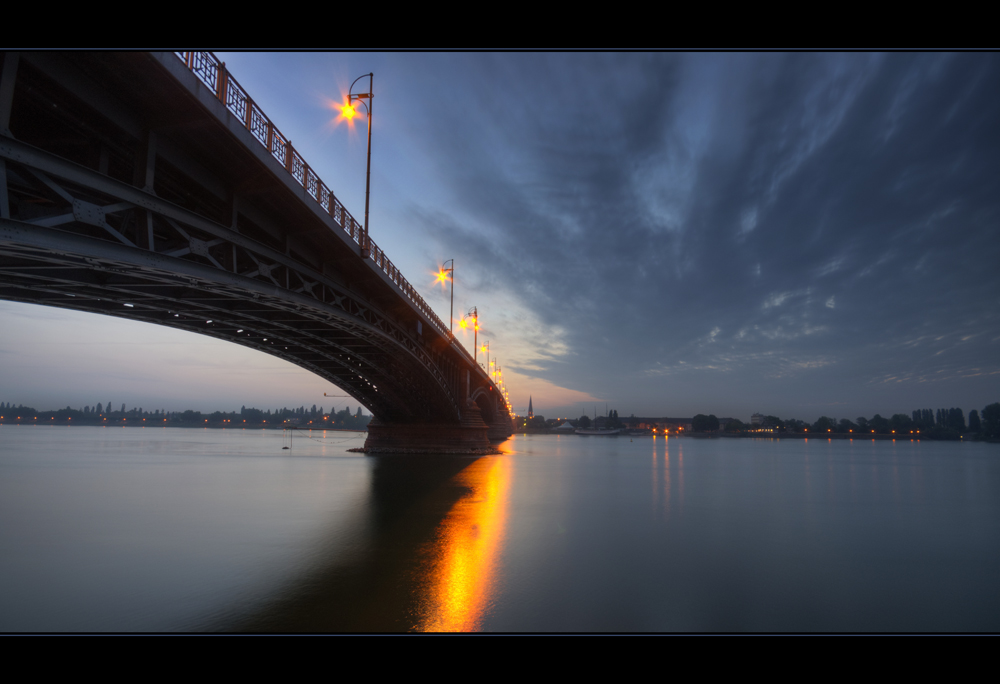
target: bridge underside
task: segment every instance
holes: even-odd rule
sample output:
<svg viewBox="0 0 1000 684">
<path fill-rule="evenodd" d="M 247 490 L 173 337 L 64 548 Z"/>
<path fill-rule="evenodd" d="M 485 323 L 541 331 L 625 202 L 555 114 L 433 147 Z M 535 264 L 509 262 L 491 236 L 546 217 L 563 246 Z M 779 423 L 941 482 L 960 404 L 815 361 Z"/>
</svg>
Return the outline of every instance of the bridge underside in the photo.
<svg viewBox="0 0 1000 684">
<path fill-rule="evenodd" d="M 0 298 L 129 318 L 209 335 L 277 356 L 309 370 L 349 392 L 375 415 L 366 446 L 371 451 L 439 451 L 482 452 L 510 434 L 510 416 L 489 379 L 440 327 L 415 308 L 399 287 L 360 255 L 357 243 L 336 223 L 287 190 L 287 179 L 269 180 L 276 172 L 219 130 L 185 150 L 183 137 L 170 139 L 170 132 L 206 128 L 206 113 L 195 108 L 184 115 L 200 119 L 165 125 L 163 107 L 156 109 L 163 130 L 157 135 L 142 119 L 142 111 L 117 112 L 118 128 L 92 109 L 75 110 L 69 94 L 48 81 L 32 83 L 33 71 L 22 64 L 12 103 L 8 104 L 9 132 L 0 125 Z M 209 165 L 218 157 L 232 158 L 243 154 L 242 180 Z M 3 96 L 13 70 L 5 58 L 0 94 L 0 124 L 5 119 Z M 93 107 L 101 94 L 89 93 L 88 107 Z M 198 154 L 211 140 L 219 149 Z"/>
<path fill-rule="evenodd" d="M 426 379 L 401 357 L 393 342 L 373 327 L 335 315 L 333 307 L 291 296 L 278 287 L 180 260 L 158 258 L 149 252 L 52 229 L 0 219 L 0 298 L 98 313 L 165 325 L 219 338 L 283 358 L 309 370 L 350 392 L 377 414 L 402 423 L 455 413 L 444 392 L 427 393 Z"/>
<path fill-rule="evenodd" d="M 12 220 L 0 219 L 0 299 L 85 311 L 159 324 L 207 335 L 253 348 L 299 365 L 342 388 L 365 404 L 375 415 L 365 447 L 370 452 L 441 452 L 488 453 L 490 443 L 509 436 L 509 420 L 496 424 L 493 405 L 467 399 L 461 408 L 436 380 L 435 373 L 403 350 L 398 342 L 378 328 L 346 316 L 333 304 L 326 305 L 250 278 L 174 258 L 164 258 L 144 250 Z"/>
</svg>

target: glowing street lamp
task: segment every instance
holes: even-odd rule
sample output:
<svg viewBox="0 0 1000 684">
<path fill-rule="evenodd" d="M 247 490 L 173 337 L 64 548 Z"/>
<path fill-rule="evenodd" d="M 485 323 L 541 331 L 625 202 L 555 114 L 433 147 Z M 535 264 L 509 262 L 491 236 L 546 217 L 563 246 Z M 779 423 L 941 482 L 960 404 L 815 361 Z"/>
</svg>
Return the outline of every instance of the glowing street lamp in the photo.
<svg viewBox="0 0 1000 684">
<path fill-rule="evenodd" d="M 476 307 L 473 307 L 463 318 L 463 319 L 460 323 L 460 327 L 467 328 L 470 326 L 466 322 L 466 318 L 472 318 L 472 326 L 474 330 L 474 359 L 477 363 L 478 345 L 477 339 L 479 326 L 478 323 L 478 312 Z"/>
<path fill-rule="evenodd" d="M 445 264 L 451 262 L 451 268 L 444 268 L 444 265 L 440 266 L 435 282 L 449 282 L 451 293 L 451 305 L 449 323 L 449 332 L 453 334 L 453 319 L 454 297 L 454 259 L 449 259 Z"/>
<path fill-rule="evenodd" d="M 366 198 L 363 234 L 361 241 L 361 258 L 368 258 L 370 254 L 370 246 L 368 225 L 369 221 L 370 177 L 372 120 L 373 72 L 355 79 L 349 90 L 347 104 L 342 109 L 343 116 L 348 119 L 352 119 L 357 112 L 353 103 L 357 101 L 365 106 L 368 120 L 366 190 Z M 369 80 L 369 89 L 367 93 L 352 94 L 353 87 L 356 82 L 367 76 Z"/>
</svg>

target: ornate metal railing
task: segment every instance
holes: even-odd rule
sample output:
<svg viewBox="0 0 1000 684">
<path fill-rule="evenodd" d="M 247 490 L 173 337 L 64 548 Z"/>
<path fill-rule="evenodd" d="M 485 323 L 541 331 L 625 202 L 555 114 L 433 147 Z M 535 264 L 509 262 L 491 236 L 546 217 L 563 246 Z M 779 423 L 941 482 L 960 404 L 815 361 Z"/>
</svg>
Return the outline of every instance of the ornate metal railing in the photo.
<svg viewBox="0 0 1000 684">
<path fill-rule="evenodd" d="M 362 227 L 347 210 L 258 106 L 227 70 L 224 64 L 212 52 L 175 52 L 180 59 L 270 153 L 354 241 L 360 245 L 362 232 Z M 402 275 L 381 249 L 369 238 L 371 259 L 397 287 L 402 295 L 411 301 L 415 308 L 426 316 L 442 335 L 452 337 L 448 327 L 442 322 L 416 290 Z M 458 345 L 471 360 L 472 356 L 462 346 Z"/>
</svg>

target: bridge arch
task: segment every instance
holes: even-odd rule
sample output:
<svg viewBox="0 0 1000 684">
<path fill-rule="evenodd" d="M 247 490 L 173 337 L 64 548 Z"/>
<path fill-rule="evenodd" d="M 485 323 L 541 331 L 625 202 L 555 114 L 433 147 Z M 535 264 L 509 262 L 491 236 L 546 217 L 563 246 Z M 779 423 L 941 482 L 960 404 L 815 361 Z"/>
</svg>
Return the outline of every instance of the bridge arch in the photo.
<svg viewBox="0 0 1000 684">
<path fill-rule="evenodd" d="M 358 225 L 288 144 L 283 150 L 285 165 L 235 116 L 227 94 L 220 100 L 173 54 L 4 54 L 0 82 L 0 298 L 112 315 L 198 332 L 263 351 L 304 367 L 346 390 L 373 412 L 377 428 L 368 434 L 371 447 L 392 448 L 408 439 L 413 450 L 477 449 L 486 446 L 488 428 L 480 404 L 468 394 L 493 384 L 375 244 L 363 259 Z M 268 140 L 281 135 L 266 119 Z M 495 423 L 500 411 L 487 402 Z"/>
</svg>

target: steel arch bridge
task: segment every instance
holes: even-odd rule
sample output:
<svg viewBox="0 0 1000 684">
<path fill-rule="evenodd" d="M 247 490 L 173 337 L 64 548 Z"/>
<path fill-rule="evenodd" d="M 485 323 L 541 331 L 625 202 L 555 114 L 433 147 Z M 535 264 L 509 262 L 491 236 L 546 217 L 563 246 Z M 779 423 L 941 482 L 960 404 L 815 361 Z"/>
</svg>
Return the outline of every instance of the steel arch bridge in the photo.
<svg viewBox="0 0 1000 684">
<path fill-rule="evenodd" d="M 0 72 L 0 298 L 99 313 L 184 329 L 241 344 L 290 361 L 343 388 L 373 412 L 366 448 L 373 451 L 482 451 L 511 434 L 511 415 L 499 389 L 379 248 L 368 240 L 369 256 L 364 257 L 362 228 L 211 53 L 7 53 Z"/>
</svg>

